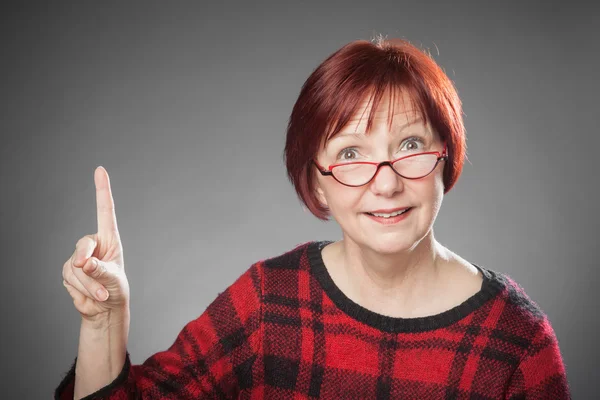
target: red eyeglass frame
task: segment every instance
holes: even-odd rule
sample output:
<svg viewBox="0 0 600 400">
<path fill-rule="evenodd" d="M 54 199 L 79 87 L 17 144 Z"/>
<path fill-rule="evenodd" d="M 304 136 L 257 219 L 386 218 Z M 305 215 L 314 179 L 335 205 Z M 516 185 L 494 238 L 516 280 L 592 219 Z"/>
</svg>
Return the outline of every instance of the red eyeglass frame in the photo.
<svg viewBox="0 0 600 400">
<path fill-rule="evenodd" d="M 442 161 L 448 161 L 447 147 L 447 143 L 444 141 L 444 147 L 441 153 L 439 151 L 425 152 L 404 156 L 397 159 L 384 161 L 378 163 L 376 162 L 370 162 L 362 161 L 347 163 L 339 163 L 330 165 L 327 170 L 323 167 L 313 158 L 312 161 L 320 173 L 324 176 L 332 176 L 338 183 L 351 187 L 358 187 L 366 185 L 373 180 L 382 166 L 389 165 L 395 174 L 405 179 L 421 179 L 427 176 L 433 172 L 441 160 Z M 416 178 L 405 177 L 397 172 L 393 167 L 393 163 L 408 158 L 425 154 L 435 154 L 438 156 L 436 163 L 430 172 L 420 177 Z M 363 184 L 359 185 L 349 185 L 340 181 L 333 175 L 332 170 L 334 167 L 344 165 L 351 165 L 354 164 L 363 164 L 376 165 L 377 167 L 373 176 L 370 180 Z"/>
</svg>

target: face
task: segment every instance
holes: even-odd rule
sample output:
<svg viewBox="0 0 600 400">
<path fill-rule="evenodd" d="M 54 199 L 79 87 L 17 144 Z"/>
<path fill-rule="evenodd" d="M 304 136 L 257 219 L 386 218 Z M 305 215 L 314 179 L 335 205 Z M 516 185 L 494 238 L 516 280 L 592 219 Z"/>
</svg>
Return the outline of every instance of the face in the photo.
<svg viewBox="0 0 600 400">
<path fill-rule="evenodd" d="M 342 229 L 345 241 L 350 241 L 362 248 L 368 248 L 379 253 L 392 254 L 413 250 L 430 232 L 442 202 L 444 188 L 443 183 L 444 162 L 440 161 L 433 172 L 421 179 L 406 179 L 397 175 L 389 166 L 381 167 L 374 178 L 364 186 L 350 187 L 343 185 L 330 176 L 323 176 L 316 171 L 316 191 L 318 199 L 329 208 L 332 215 Z M 368 99 L 363 103 L 356 114 L 340 133 L 329 140 L 317 155 L 317 162 L 327 170 L 330 165 L 355 161 L 369 161 L 378 162 L 396 159 L 409 154 L 432 151 L 443 152 L 443 144 L 429 124 L 424 124 L 418 113 L 413 110 L 409 98 L 405 96 L 393 109 L 394 114 L 391 130 L 388 121 L 388 98 L 384 97 L 374 115 L 373 125 L 370 132 L 366 135 L 366 127 L 369 108 Z M 376 218 L 368 214 L 378 210 L 398 209 L 412 208 L 401 217 L 385 219 Z"/>
</svg>

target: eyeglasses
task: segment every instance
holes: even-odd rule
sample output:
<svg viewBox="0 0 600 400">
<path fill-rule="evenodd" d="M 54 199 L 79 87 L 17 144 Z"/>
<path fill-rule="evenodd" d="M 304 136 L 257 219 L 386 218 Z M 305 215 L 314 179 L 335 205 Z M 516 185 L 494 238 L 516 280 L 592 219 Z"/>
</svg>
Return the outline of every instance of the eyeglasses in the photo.
<svg viewBox="0 0 600 400">
<path fill-rule="evenodd" d="M 391 161 L 384 161 L 379 163 L 373 162 L 356 162 L 333 164 L 326 170 L 313 159 L 314 164 L 323 176 L 332 176 L 335 180 L 344 185 L 352 187 L 362 186 L 370 182 L 375 176 L 380 168 L 385 165 L 389 165 L 396 174 L 407 179 L 420 179 L 430 174 L 437 166 L 440 161 L 448 161 L 448 156 L 446 152 L 447 148 L 445 143 L 442 153 L 437 151 L 433 152 L 426 152 L 408 155 Z"/>
</svg>

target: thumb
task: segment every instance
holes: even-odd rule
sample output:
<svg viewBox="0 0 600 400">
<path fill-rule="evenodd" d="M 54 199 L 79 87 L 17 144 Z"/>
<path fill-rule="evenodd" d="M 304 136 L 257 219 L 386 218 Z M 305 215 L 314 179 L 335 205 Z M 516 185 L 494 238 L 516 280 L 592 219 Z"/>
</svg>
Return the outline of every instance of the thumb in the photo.
<svg viewBox="0 0 600 400">
<path fill-rule="evenodd" d="M 95 257 L 90 257 L 87 261 L 83 268 L 83 272 L 100 283 L 105 282 L 113 277 L 110 273 L 108 263 L 100 260 Z"/>
</svg>

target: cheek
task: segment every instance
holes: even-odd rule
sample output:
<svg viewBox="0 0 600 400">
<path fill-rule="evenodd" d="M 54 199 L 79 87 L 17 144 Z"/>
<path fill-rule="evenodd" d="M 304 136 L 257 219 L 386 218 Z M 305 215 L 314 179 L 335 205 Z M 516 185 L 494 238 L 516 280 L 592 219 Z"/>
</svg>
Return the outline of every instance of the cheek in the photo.
<svg viewBox="0 0 600 400">
<path fill-rule="evenodd" d="M 432 179 L 430 186 L 429 184 L 428 202 L 431 206 L 431 211 L 434 216 L 437 215 L 442 203 L 444 192 L 444 187 L 443 178 L 441 174 L 436 174 Z"/>
<path fill-rule="evenodd" d="M 440 207 L 442 202 L 444 189 L 443 180 L 441 174 L 432 175 L 433 174 L 422 180 L 414 181 L 406 184 L 405 189 L 408 189 L 410 184 L 410 190 L 418 199 L 417 201 L 428 210 L 432 210 L 435 214 Z"/>
<path fill-rule="evenodd" d="M 356 188 L 350 188 L 337 184 L 331 184 L 322 186 L 329 207 L 333 215 L 341 215 L 354 212 L 360 203 L 361 191 Z"/>
<path fill-rule="evenodd" d="M 443 195 L 444 190 L 444 186 L 442 174 L 437 174 L 433 177 L 432 186 L 432 195 L 436 197 Z"/>
</svg>

